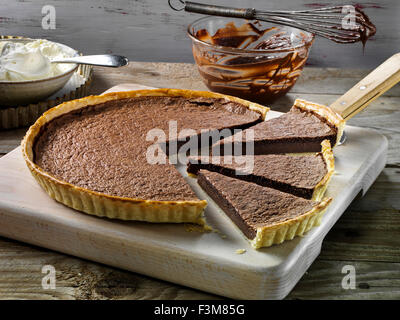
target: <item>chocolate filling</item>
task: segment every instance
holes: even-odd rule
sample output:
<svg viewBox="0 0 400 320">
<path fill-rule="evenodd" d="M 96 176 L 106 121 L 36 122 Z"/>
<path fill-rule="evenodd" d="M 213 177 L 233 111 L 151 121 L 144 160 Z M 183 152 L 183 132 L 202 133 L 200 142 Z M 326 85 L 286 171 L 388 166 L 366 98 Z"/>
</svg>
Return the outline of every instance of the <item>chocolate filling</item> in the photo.
<svg viewBox="0 0 400 320">
<path fill-rule="evenodd" d="M 199 200 L 180 174 L 172 164 L 151 164 L 147 156 L 148 148 L 161 142 L 167 142 L 171 139 L 169 129 L 169 120 L 176 120 L 177 132 L 190 128 L 199 136 L 203 130 L 230 128 L 242 128 L 261 121 L 261 115 L 240 104 L 224 99 L 216 99 L 204 98 L 188 99 L 181 97 L 145 97 L 114 100 L 73 111 L 52 120 L 43 127 L 34 144 L 34 162 L 47 172 L 64 181 L 86 189 L 114 196 L 165 201 Z M 147 138 L 151 129 L 160 129 L 167 135 L 160 141 Z M 186 140 L 195 133 L 191 132 L 180 137 Z"/>
</svg>

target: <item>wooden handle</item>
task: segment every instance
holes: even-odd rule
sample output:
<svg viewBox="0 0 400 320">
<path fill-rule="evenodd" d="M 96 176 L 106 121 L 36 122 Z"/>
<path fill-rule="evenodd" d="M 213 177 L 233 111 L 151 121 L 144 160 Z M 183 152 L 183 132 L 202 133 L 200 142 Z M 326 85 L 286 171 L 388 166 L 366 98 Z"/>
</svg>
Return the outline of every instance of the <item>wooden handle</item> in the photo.
<svg viewBox="0 0 400 320">
<path fill-rule="evenodd" d="M 340 114 L 346 121 L 368 106 L 368 104 L 377 98 L 393 86 L 400 81 L 400 53 L 397 53 L 385 61 L 358 83 L 333 103 L 330 107 L 339 114 Z"/>
</svg>

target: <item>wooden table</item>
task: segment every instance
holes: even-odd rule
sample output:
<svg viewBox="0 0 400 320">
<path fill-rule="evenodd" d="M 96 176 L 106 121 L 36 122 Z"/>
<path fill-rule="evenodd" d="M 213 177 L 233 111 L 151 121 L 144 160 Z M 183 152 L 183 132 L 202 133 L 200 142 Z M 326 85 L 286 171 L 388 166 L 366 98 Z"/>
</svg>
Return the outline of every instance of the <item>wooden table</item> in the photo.
<svg viewBox="0 0 400 320">
<path fill-rule="evenodd" d="M 322 250 L 320 255 L 287 298 L 294 299 L 400 299 L 400 112 L 400 86 L 396 86 L 385 95 L 374 102 L 364 111 L 348 122 L 352 125 L 373 128 L 386 136 L 389 141 L 388 161 L 385 169 L 364 197 L 353 202 L 323 242 Z M 0 237 L 0 299 L 18 298 L 27 299 L 218 299 L 222 298 L 202 292 L 54 252 Z M 91 93 L 98 94 L 119 83 L 133 82 L 155 87 L 171 87 L 201 90 L 205 89 L 194 66 L 190 64 L 156 63 L 131 62 L 129 66 L 115 70 L 96 68 Z M 275 110 L 285 112 L 289 109 L 294 99 L 298 97 L 325 104 L 330 104 L 365 75 L 369 71 L 355 70 L 309 68 L 304 71 L 293 91 L 269 107 Z M 26 128 L 0 132 L 0 157 L 18 146 Z M 56 268 L 56 290 L 42 289 L 42 267 L 49 264 Z M 354 265 L 356 273 L 356 288 L 345 290 L 341 285 L 344 275 L 341 269 L 346 265 Z"/>
<path fill-rule="evenodd" d="M 2 34 L 42 38 L 66 44 L 86 54 L 114 53 L 127 56 L 130 60 L 178 62 L 193 62 L 189 36 L 186 33 L 186 26 L 202 16 L 194 13 L 173 11 L 168 5 L 168 1 L 152 0 L 133 1 L 129 0 L 110 0 L 106 1 L 92 0 L 79 1 L 63 0 L 52 1 L 46 0 L 25 1 L 15 0 L 0 0 L 1 13 L 0 28 Z M 398 19 L 400 4 L 399 0 L 359 0 L 346 2 L 363 9 L 377 28 L 377 33 L 367 44 L 364 53 L 361 43 L 352 45 L 338 45 L 332 41 L 320 37 L 316 38 L 307 63 L 317 66 L 374 68 L 377 61 L 382 61 L 399 50 L 400 26 Z M 343 0 L 316 1 L 308 0 L 282 0 L 276 1 L 254 0 L 219 0 L 208 2 L 237 7 L 252 7 L 265 10 L 300 10 L 317 8 L 322 4 L 333 6 L 345 4 Z M 56 29 L 44 29 L 41 22 L 45 14 L 41 9 L 48 5 L 54 6 L 56 13 Z"/>
</svg>

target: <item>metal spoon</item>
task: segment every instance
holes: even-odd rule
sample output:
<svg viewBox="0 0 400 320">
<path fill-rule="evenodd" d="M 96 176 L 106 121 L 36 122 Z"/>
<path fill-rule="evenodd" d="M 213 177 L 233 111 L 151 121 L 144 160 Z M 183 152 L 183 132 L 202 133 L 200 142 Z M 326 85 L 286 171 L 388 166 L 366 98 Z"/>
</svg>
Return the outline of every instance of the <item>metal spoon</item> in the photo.
<svg viewBox="0 0 400 320">
<path fill-rule="evenodd" d="M 118 55 L 104 54 L 102 55 L 75 56 L 75 57 L 52 60 L 51 59 L 51 63 L 69 63 L 82 64 L 99 66 L 110 67 L 119 67 L 127 65 L 129 61 L 126 57 Z"/>
<path fill-rule="evenodd" d="M 0 57 L 4 55 L 8 52 L 11 47 L 12 46 L 8 43 L 6 43 L 3 47 L 1 53 L 0 52 Z"/>
</svg>

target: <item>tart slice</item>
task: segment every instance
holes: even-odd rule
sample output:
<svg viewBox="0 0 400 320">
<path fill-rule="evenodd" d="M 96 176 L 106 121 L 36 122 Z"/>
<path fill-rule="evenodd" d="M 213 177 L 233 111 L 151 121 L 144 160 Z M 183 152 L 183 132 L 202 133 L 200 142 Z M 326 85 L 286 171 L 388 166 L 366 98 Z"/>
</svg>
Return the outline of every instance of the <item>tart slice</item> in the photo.
<svg viewBox="0 0 400 320">
<path fill-rule="evenodd" d="M 152 222 L 184 222 L 203 223 L 202 214 L 207 202 L 198 198 L 180 174 L 159 145 L 179 138 L 184 141 L 208 131 L 229 128 L 244 128 L 259 122 L 264 118 L 268 108 L 233 97 L 207 92 L 172 89 L 155 89 L 112 93 L 99 96 L 92 96 L 64 103 L 44 113 L 28 131 L 22 143 L 23 156 L 30 171 L 49 196 L 67 206 L 89 214 L 127 220 L 138 220 Z"/>
<path fill-rule="evenodd" d="M 237 226 L 250 241 L 252 246 L 256 249 L 282 243 L 283 241 L 292 239 L 296 236 L 300 236 L 315 226 L 319 225 L 323 214 L 332 198 L 325 199 L 320 202 L 305 199 L 267 187 L 265 187 L 249 182 L 229 177 L 218 173 L 205 170 L 198 171 L 198 183 L 203 189 L 217 204 Z"/>
<path fill-rule="evenodd" d="M 314 200 L 321 200 L 334 171 L 334 159 L 329 140 L 322 141 L 322 151 L 317 153 L 311 154 L 306 153 L 300 154 L 285 154 L 263 155 L 230 157 L 228 156 L 194 157 L 190 158 L 187 169 L 188 173 L 196 175 L 202 169 L 204 169 L 239 179 L 259 184 L 259 185 L 269 187 L 301 197 Z"/>
<path fill-rule="evenodd" d="M 329 140 L 332 148 L 339 142 L 342 135 L 345 122 L 339 115 L 326 106 L 313 103 L 303 100 L 297 99 L 292 107 L 290 111 L 276 118 L 259 123 L 245 130 L 234 135 L 221 140 L 214 144 L 213 149 L 214 154 L 221 155 L 228 150 L 234 150 L 235 146 L 239 150 L 245 150 L 247 142 L 254 143 L 254 154 L 261 154 L 291 153 L 306 152 L 319 152 L 322 141 Z"/>
</svg>

